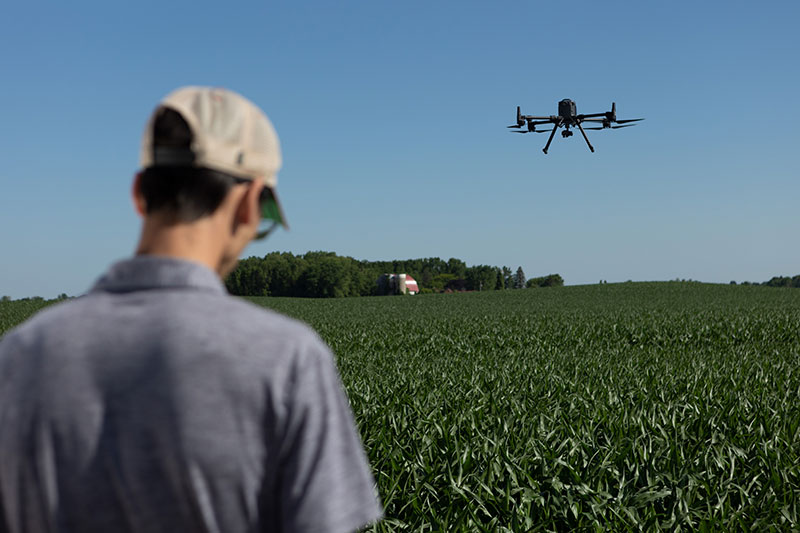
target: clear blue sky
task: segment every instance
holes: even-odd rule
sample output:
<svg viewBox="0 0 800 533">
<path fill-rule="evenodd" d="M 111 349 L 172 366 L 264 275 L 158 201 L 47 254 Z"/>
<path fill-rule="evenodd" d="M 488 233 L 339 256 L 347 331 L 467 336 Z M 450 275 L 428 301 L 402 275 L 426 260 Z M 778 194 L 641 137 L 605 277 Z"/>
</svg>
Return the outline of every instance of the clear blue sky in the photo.
<svg viewBox="0 0 800 533">
<path fill-rule="evenodd" d="M 244 256 L 325 249 L 360 259 L 383 260 L 436 256 L 461 258 L 469 264 L 521 266 L 529 277 L 557 272 L 570 284 L 685 278 L 711 282 L 756 281 L 800 273 L 800 247 L 798 243 L 800 72 L 798 68 L 800 4 L 796 2 L 602 2 L 592 1 L 298 2 L 13 2 L 5 6 L 0 24 L 0 244 L 3 250 L 0 295 L 52 297 L 60 293 L 82 294 L 109 263 L 132 254 L 140 225 L 129 200 L 130 179 L 137 169 L 139 138 L 148 114 L 163 95 L 182 84 L 226 85 L 264 107 L 281 135 L 285 161 L 278 187 L 292 228 L 246 250 Z M 647 117 L 636 128 L 588 132 L 597 152 L 591 154 L 580 136 L 554 139 L 548 156 L 541 152 L 547 136 L 509 134 L 517 104 L 528 114 L 553 114 L 562 98 L 575 99 L 580 113 L 604 112 L 615 100 L 619 117 Z"/>
</svg>

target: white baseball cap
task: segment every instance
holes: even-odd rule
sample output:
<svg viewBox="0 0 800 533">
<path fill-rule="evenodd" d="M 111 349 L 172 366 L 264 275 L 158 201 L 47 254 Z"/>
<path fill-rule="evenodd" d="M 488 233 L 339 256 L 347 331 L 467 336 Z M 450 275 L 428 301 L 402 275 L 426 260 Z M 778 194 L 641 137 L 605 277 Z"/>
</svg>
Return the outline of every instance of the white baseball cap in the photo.
<svg viewBox="0 0 800 533">
<path fill-rule="evenodd" d="M 141 167 L 186 165 L 211 169 L 240 179 L 264 181 L 265 187 L 261 200 L 262 216 L 289 228 L 276 194 L 277 174 L 282 162 L 279 140 L 275 129 L 263 111 L 250 101 L 237 93 L 223 88 L 189 86 L 177 89 L 166 96 L 154 111 L 144 131 L 140 157 Z M 192 133 L 191 153 L 175 154 L 174 150 L 161 150 L 153 145 L 153 125 L 159 111 L 166 108 L 178 112 L 187 123 Z"/>
</svg>

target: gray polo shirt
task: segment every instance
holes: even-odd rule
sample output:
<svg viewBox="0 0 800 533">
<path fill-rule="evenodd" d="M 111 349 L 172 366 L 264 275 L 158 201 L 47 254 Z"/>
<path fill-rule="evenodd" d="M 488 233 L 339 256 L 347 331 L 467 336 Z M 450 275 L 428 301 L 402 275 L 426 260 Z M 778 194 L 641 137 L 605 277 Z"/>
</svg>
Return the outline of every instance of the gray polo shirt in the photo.
<svg viewBox="0 0 800 533">
<path fill-rule="evenodd" d="M 380 518 L 381 512 L 369 467 L 329 349 L 308 326 L 228 295 L 215 273 L 200 264 L 168 258 L 140 256 L 113 265 L 87 296 L 45 310 L 4 337 L 0 343 L 0 532 L 170 532 L 351 531 Z"/>
</svg>

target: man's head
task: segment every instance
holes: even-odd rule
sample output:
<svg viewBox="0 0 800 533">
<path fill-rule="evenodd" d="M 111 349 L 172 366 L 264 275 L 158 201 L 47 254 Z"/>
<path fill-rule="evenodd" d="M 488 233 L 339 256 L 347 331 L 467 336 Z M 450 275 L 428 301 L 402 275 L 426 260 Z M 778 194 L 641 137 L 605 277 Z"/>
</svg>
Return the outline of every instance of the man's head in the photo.
<svg viewBox="0 0 800 533">
<path fill-rule="evenodd" d="M 169 94 L 154 111 L 144 133 L 141 156 L 142 170 L 134 182 L 134 201 L 145 222 L 138 253 L 181 256 L 206 262 L 224 276 L 232 267 L 246 244 L 264 232 L 257 231 L 260 222 L 287 227 L 275 190 L 281 159 L 278 137 L 264 113 L 248 100 L 228 90 L 202 87 L 184 87 Z"/>
</svg>

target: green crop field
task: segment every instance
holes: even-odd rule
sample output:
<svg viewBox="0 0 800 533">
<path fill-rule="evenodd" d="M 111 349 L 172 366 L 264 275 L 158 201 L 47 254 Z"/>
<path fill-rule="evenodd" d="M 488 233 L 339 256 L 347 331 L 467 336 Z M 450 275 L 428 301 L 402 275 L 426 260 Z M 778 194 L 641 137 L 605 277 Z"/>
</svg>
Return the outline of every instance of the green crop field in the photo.
<svg viewBox="0 0 800 533">
<path fill-rule="evenodd" d="M 33 299 L 29 299 L 13 301 L 0 301 L 0 335 L 4 334 L 5 332 L 34 314 L 38 311 L 58 301 L 56 300 L 45 300 L 38 297 Z"/>
<path fill-rule="evenodd" d="M 373 529 L 380 531 L 484 530 L 489 531 L 652 531 L 800 530 L 800 290 L 669 282 L 616 284 L 463 294 L 316 300 L 255 298 L 251 300 L 308 322 L 332 346 L 386 507 L 386 520 Z M 0 305 L 1 327 L 8 327 L 13 303 Z"/>
</svg>

